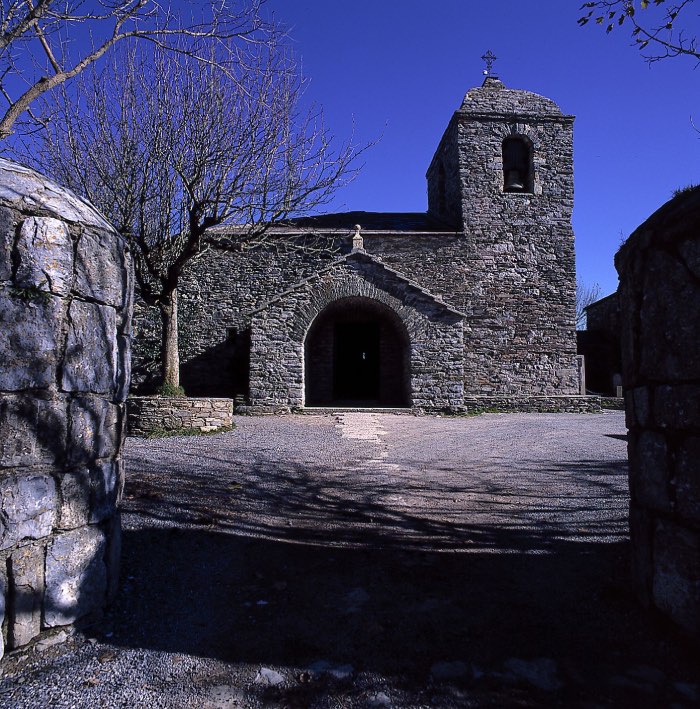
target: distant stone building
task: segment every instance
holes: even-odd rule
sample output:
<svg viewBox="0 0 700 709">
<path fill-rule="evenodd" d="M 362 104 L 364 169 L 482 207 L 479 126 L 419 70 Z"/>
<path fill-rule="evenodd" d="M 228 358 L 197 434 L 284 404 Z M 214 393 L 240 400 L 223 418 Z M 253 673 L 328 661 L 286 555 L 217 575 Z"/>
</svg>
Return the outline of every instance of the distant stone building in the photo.
<svg viewBox="0 0 700 709">
<path fill-rule="evenodd" d="M 573 202 L 573 116 L 564 115 L 553 101 L 530 92 L 506 88 L 497 77 L 489 75 L 481 86 L 470 90 L 449 123 L 427 172 L 428 212 L 407 214 L 354 212 L 296 219 L 271 230 L 264 247 L 236 253 L 213 246 L 187 273 L 179 293 L 182 383 L 189 394 L 233 396 L 262 411 L 329 405 L 458 409 L 475 397 L 551 397 L 577 395 L 574 242 L 571 221 Z M 143 316 L 136 331 L 135 378 L 143 383 L 157 339 Z M 235 242 L 235 228 L 218 236 Z"/>
<path fill-rule="evenodd" d="M 577 332 L 579 354 L 585 356 L 586 386 L 589 391 L 608 396 L 616 396 L 622 383 L 621 376 L 622 368 L 620 342 L 621 326 L 618 299 L 618 293 L 616 292 L 598 300 L 586 307 L 586 329 Z"/>
</svg>

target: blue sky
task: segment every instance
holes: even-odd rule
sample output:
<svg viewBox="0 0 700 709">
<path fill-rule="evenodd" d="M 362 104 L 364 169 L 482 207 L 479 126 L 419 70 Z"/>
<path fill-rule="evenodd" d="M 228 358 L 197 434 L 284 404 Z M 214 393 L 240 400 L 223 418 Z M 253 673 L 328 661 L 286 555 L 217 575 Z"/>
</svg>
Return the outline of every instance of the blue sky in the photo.
<svg viewBox="0 0 700 709">
<path fill-rule="evenodd" d="M 354 183 L 341 190 L 326 211 L 362 210 L 379 211 L 425 211 L 427 202 L 425 172 L 444 129 L 468 89 L 481 84 L 483 64 L 480 58 L 489 48 L 498 56 L 496 71 L 508 87 L 530 90 L 554 99 L 565 113 L 575 115 L 575 226 L 578 275 L 587 283 L 599 283 L 603 295 L 613 291 L 618 283 L 612 259 L 623 238 L 671 196 L 673 189 L 700 182 L 700 136 L 691 125 L 692 115 L 700 128 L 698 86 L 700 71 L 691 60 L 676 59 L 648 66 L 630 44 L 629 33 L 616 31 L 609 35 L 597 27 L 580 28 L 576 22 L 582 0 L 340 0 L 268 0 L 268 10 L 291 28 L 292 42 L 310 82 L 306 96 L 323 106 L 328 128 L 342 141 L 353 129 L 359 142 L 381 137 L 381 141 L 366 154 L 362 171 Z"/>
</svg>

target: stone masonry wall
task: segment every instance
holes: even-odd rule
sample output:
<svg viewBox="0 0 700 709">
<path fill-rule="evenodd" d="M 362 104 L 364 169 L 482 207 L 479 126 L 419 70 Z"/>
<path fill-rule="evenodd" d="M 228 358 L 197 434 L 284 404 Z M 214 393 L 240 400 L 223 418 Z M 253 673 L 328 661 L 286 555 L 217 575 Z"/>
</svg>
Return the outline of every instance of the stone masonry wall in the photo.
<svg viewBox="0 0 700 709">
<path fill-rule="evenodd" d="M 176 431 L 180 429 L 198 429 L 202 431 L 210 431 L 233 425 L 233 403 L 231 399 L 221 398 L 167 397 L 130 397 L 127 401 L 127 423 L 129 435 L 141 436 L 158 431 Z"/>
<path fill-rule="evenodd" d="M 0 158 L 0 446 L 0 650 L 24 646 L 45 629 L 66 625 L 100 610 L 116 590 L 120 541 L 118 506 L 124 479 L 121 451 L 125 425 L 124 404 L 129 384 L 132 293 L 131 261 L 124 241 L 89 204 L 29 169 Z"/>
<path fill-rule="evenodd" d="M 564 115 L 553 101 L 529 92 L 509 89 L 492 80 L 484 87 L 470 90 L 446 130 L 428 172 L 429 209 L 434 215 L 439 204 L 437 183 L 444 167 L 446 213 L 435 215 L 454 225 L 455 233 L 364 232 L 364 249 L 464 314 L 463 389 L 469 395 L 570 395 L 578 393 L 578 371 L 576 366 L 574 241 L 571 220 L 573 201 L 573 117 Z M 248 396 L 249 313 L 322 268 L 350 247 L 350 233 L 327 234 L 325 246 L 312 236 L 297 238 L 272 232 L 263 247 L 248 252 L 211 250 L 192 266 L 180 289 L 182 383 L 190 395 Z M 513 134 L 524 135 L 533 146 L 534 189 L 532 194 L 503 192 L 502 140 Z M 153 352 L 158 321 L 144 317 L 138 324 L 139 343 L 150 342 Z M 147 368 L 141 343 L 134 366 L 139 373 Z M 316 242 L 304 249 L 304 239 Z"/>
<path fill-rule="evenodd" d="M 300 407 L 304 405 L 304 340 L 309 327 L 315 318 L 326 306 L 343 298 L 360 297 L 381 303 L 396 314 L 408 333 L 410 344 L 410 372 L 412 405 L 426 409 L 447 409 L 460 407 L 463 396 L 462 369 L 462 331 L 461 318 L 421 293 L 416 287 L 398 279 L 385 269 L 359 255 L 357 260 L 340 264 L 282 295 L 255 314 L 252 320 L 250 401 L 253 406 L 274 409 Z"/>
<path fill-rule="evenodd" d="M 474 395 L 503 394 L 551 395 L 577 393 L 575 348 L 562 333 L 563 325 L 557 324 L 562 308 L 568 308 L 568 290 L 559 288 L 555 277 L 547 283 L 534 264 L 512 259 L 513 249 L 503 244 L 503 260 L 473 252 L 468 235 L 368 234 L 363 238 L 366 250 L 466 314 L 463 347 L 465 359 L 464 391 Z M 245 253 L 235 253 L 213 250 L 194 264 L 185 278 L 180 292 L 181 380 L 187 393 L 205 397 L 247 395 L 247 342 L 241 335 L 249 325 L 247 314 L 324 267 L 349 245 L 349 235 L 342 235 L 335 251 L 313 253 L 291 252 L 270 245 Z M 158 316 L 140 318 L 135 326 L 140 339 L 133 367 L 146 370 L 148 358 L 157 355 Z M 488 296 L 486 285 L 499 275 L 510 290 L 509 300 Z M 532 251 L 544 256 L 547 264 L 557 260 L 557 250 L 544 242 Z M 473 273 L 487 273 L 482 283 Z M 283 241 L 285 237 L 270 237 L 270 241 Z"/>
<path fill-rule="evenodd" d="M 700 639 L 700 347 L 700 188 L 669 201 L 634 232 L 617 254 L 616 264 L 620 277 L 619 302 L 622 327 L 623 384 L 625 392 L 629 438 L 630 486 L 630 525 L 637 590 L 643 602 L 658 609 Z"/>
</svg>

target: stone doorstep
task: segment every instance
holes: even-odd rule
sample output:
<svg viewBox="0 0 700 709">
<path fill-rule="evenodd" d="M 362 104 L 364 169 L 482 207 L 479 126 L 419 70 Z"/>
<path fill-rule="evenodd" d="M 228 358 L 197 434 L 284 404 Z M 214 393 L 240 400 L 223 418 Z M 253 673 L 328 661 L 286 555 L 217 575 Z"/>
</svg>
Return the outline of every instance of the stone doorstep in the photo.
<svg viewBox="0 0 700 709">
<path fill-rule="evenodd" d="M 377 407 L 313 407 L 309 406 L 294 412 L 311 415 L 318 414 L 324 415 L 329 414 L 333 415 L 345 412 L 352 413 L 374 413 L 393 414 L 416 415 L 416 409 L 408 407 L 387 408 Z"/>
</svg>

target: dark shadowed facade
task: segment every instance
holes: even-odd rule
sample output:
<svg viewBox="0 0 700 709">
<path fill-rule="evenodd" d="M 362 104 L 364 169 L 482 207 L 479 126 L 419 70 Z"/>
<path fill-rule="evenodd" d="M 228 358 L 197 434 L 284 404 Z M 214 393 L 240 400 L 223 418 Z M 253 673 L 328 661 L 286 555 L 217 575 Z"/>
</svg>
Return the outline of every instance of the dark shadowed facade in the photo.
<svg viewBox="0 0 700 709">
<path fill-rule="evenodd" d="M 179 292 L 182 381 L 189 395 L 233 396 L 263 411 L 329 405 L 457 409 L 470 397 L 577 395 L 578 389 L 575 325 L 575 270 L 572 226 L 573 190 L 572 117 L 563 114 L 553 101 L 526 91 L 507 89 L 496 76 L 488 76 L 481 87 L 470 90 L 450 121 L 428 169 L 428 212 L 403 214 L 358 212 L 302 218 L 272 229 L 263 247 L 239 252 L 212 247 L 189 271 Z M 144 382 L 155 340 L 150 318 L 141 317 L 137 330 L 135 377 Z M 235 228 L 222 234 L 235 243 Z"/>
</svg>

